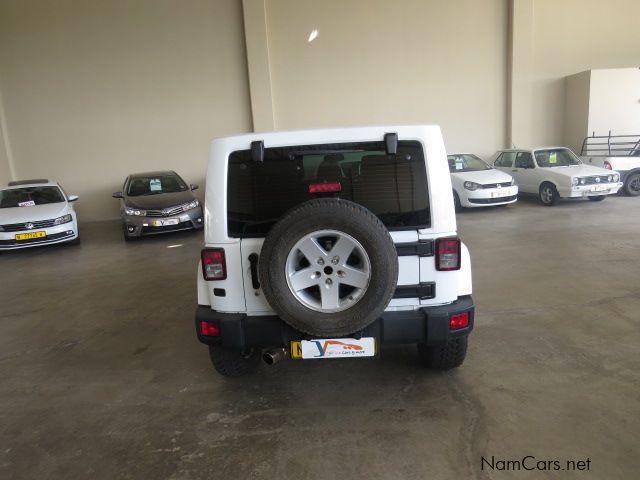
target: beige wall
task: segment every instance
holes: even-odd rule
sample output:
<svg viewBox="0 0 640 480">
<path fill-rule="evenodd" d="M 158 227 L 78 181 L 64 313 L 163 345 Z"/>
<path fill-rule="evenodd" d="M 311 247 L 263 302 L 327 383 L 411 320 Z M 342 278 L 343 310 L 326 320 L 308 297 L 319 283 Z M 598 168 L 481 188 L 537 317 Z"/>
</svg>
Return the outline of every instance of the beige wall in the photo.
<svg viewBox="0 0 640 480">
<path fill-rule="evenodd" d="M 202 183 L 210 138 L 232 133 L 259 130 L 385 123 L 436 123 L 442 126 L 448 151 L 467 150 L 487 156 L 503 146 L 563 143 L 566 90 L 563 77 L 594 68 L 640 66 L 640 3 L 636 0 L 448 0 L 77 0 L 0 0 L 0 96 L 3 100 L 4 130 L 10 145 L 0 144 L 0 179 L 48 176 L 60 180 L 70 192 L 80 194 L 79 210 L 83 219 L 115 217 L 118 203 L 109 194 L 118 188 L 128 172 L 175 167 L 187 180 Z M 313 28 L 320 32 L 315 42 L 306 42 Z"/>
<path fill-rule="evenodd" d="M 48 177 L 58 179 L 69 192 L 82 196 L 77 205 L 82 219 L 104 218 L 117 216 L 117 201 L 110 198 L 110 192 L 120 189 L 123 180 L 129 172 L 169 168 L 175 169 L 189 181 L 203 183 L 209 143 L 214 136 L 251 131 L 251 123 L 241 6 L 240 0 L 120 0 L 98 1 L 71 0 L 45 1 L 1 0 L 0 5 L 0 87 L 17 178 Z M 0 176 L 3 169 L 0 155 Z"/>
<path fill-rule="evenodd" d="M 506 104 L 507 2 L 503 0 L 484 0 L 480 8 L 477 0 L 458 0 L 451 2 L 436 0 L 324 0 L 267 0 L 267 28 L 276 129 L 364 124 L 409 123 L 436 123 L 442 126 L 448 150 L 470 150 L 483 154 L 491 153 L 504 144 L 506 124 Z M 307 40 L 312 29 L 318 29 L 318 38 L 310 44 Z"/>
<path fill-rule="evenodd" d="M 531 123 L 514 131 L 514 142 L 520 146 L 530 145 L 561 144 L 564 137 L 563 127 L 564 119 L 565 87 L 564 77 L 595 68 L 631 67 L 640 65 L 640 29 L 637 22 L 640 17 L 640 2 L 636 0 L 514 0 L 524 14 L 518 21 L 532 26 L 531 32 L 514 32 L 521 45 L 514 55 L 532 59 L 530 65 L 520 66 L 531 72 L 521 78 L 521 83 L 515 85 L 514 95 L 517 99 L 531 95 L 531 112 L 521 112 L 522 115 L 531 115 Z M 530 12 L 526 12 L 528 4 Z"/>
</svg>

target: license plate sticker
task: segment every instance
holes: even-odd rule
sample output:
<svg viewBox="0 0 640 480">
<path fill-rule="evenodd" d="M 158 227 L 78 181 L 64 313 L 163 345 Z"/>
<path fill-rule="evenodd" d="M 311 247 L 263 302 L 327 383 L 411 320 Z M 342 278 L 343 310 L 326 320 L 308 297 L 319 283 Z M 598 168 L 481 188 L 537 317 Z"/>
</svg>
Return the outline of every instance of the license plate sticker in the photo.
<svg viewBox="0 0 640 480">
<path fill-rule="evenodd" d="M 163 220 L 156 220 L 152 221 L 152 225 L 156 227 L 167 226 L 173 225 L 177 225 L 180 221 L 179 219 L 167 219 Z"/>
<path fill-rule="evenodd" d="M 44 231 L 36 231 L 38 232 L 33 232 L 18 234 L 15 235 L 15 240 L 18 241 L 35 239 L 40 238 L 45 238 L 46 236 L 46 232 Z"/>
<path fill-rule="evenodd" d="M 295 359 L 315 359 L 338 358 L 370 357 L 375 356 L 376 350 L 375 338 L 371 337 L 365 337 L 358 339 L 347 338 L 333 339 L 323 339 L 295 341 L 291 341 L 291 356 Z"/>
</svg>

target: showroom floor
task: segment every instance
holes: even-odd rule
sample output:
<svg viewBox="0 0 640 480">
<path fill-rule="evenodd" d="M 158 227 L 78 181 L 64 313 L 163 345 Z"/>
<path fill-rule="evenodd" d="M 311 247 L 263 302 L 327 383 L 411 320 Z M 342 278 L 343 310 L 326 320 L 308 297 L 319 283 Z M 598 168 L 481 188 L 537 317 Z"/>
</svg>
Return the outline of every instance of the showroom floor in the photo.
<svg viewBox="0 0 640 480">
<path fill-rule="evenodd" d="M 590 460 L 590 472 L 555 472 L 548 478 L 636 479 L 640 466 L 637 450 L 640 440 L 640 198 L 614 197 L 600 203 L 573 200 L 548 209 L 526 200 L 510 207 L 460 213 L 459 231 L 472 253 L 477 320 L 466 363 L 457 371 L 436 374 L 417 367 L 414 348 L 386 349 L 380 359 L 315 362 L 282 362 L 243 379 L 226 380 L 213 373 L 206 350 L 194 337 L 195 270 L 202 238 L 199 233 L 183 233 L 124 244 L 116 222 L 84 224 L 81 247 L 50 247 L 0 254 L 0 478 L 189 479 L 193 478 L 302 479 L 331 478 L 400 479 L 449 478 L 510 478 L 515 475 L 481 467 L 481 459 L 518 460 L 529 454 L 539 460 Z M 520 472 L 516 478 L 540 478 L 540 474 Z"/>
</svg>

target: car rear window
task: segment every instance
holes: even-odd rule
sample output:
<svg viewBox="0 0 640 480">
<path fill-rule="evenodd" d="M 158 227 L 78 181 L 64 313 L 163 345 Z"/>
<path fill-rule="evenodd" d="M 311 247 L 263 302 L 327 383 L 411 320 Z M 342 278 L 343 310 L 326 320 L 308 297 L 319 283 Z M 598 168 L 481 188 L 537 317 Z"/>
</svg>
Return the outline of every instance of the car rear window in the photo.
<svg viewBox="0 0 640 480">
<path fill-rule="evenodd" d="M 416 141 L 398 141 L 397 155 L 386 155 L 383 142 L 313 145 L 265 149 L 264 162 L 253 162 L 250 150 L 235 151 L 229 156 L 227 209 L 228 221 L 228 233 L 230 237 L 262 237 L 288 210 L 305 201 L 316 198 L 335 197 L 346 199 L 363 205 L 377 215 L 389 230 L 419 229 L 430 226 L 430 208 L 424 155 L 422 145 Z"/>
<path fill-rule="evenodd" d="M 60 189 L 55 186 L 44 186 L 40 187 L 32 187 L 16 188 L 4 190 L 0 190 L 0 208 L 4 208 L 25 207 L 64 202 L 65 199 Z"/>
</svg>

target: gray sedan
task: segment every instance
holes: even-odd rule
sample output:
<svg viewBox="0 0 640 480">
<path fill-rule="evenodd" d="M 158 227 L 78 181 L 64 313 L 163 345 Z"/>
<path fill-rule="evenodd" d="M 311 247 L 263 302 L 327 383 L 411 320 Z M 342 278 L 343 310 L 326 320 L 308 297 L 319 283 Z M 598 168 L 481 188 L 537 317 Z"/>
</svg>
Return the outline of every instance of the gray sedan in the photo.
<svg viewBox="0 0 640 480">
<path fill-rule="evenodd" d="M 198 189 L 196 184 L 187 185 L 181 177 L 173 171 L 158 171 L 134 174 L 127 177 L 124 184 L 123 191 L 114 193 L 112 197 L 121 199 L 121 213 L 124 239 L 128 240 L 145 235 L 150 235 L 180 230 L 201 229 L 203 225 L 203 215 L 202 208 L 192 191 Z"/>
</svg>

